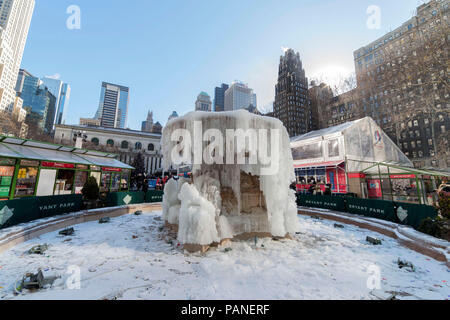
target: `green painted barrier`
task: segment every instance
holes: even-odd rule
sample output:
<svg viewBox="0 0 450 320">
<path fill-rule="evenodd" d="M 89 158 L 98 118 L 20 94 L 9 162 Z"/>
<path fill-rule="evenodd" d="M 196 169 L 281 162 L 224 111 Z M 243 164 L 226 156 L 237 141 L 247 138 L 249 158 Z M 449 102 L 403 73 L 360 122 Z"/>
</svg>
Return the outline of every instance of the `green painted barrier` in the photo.
<svg viewBox="0 0 450 320">
<path fill-rule="evenodd" d="M 299 206 L 327 209 L 338 211 L 346 211 L 346 207 L 345 198 L 341 197 L 326 196 L 316 195 L 299 195 L 297 203 Z"/>
<path fill-rule="evenodd" d="M 148 203 L 158 203 L 163 201 L 163 198 L 164 192 L 162 191 L 151 190 L 146 193 L 145 202 Z"/>
<path fill-rule="evenodd" d="M 82 204 L 82 195 L 63 195 L 61 196 L 34 197 L 5 201 L 0 201 L 0 229 L 40 219 L 68 213 L 80 211 Z"/>
<path fill-rule="evenodd" d="M 117 192 L 113 193 L 108 193 L 106 199 L 106 203 L 107 207 L 114 207 L 127 205 L 134 204 L 140 204 L 145 202 L 145 193 L 143 192 Z"/>
<path fill-rule="evenodd" d="M 399 223 L 417 228 L 419 227 L 422 221 L 428 218 L 436 218 L 438 215 L 438 213 L 434 207 L 425 205 L 414 204 L 398 202 L 394 202 L 397 207 L 397 216 L 399 220 Z"/>
<path fill-rule="evenodd" d="M 55 196 L 37 197 L 35 198 L 37 203 L 39 214 L 39 218 L 44 218 L 67 213 L 80 211 L 82 207 L 82 194 L 78 195 L 67 195 Z"/>
<path fill-rule="evenodd" d="M 352 198 L 346 198 L 347 206 L 347 212 L 351 213 L 384 220 L 394 222 L 399 222 L 395 212 L 394 205 L 393 201 L 387 201 L 366 199 Z"/>
</svg>

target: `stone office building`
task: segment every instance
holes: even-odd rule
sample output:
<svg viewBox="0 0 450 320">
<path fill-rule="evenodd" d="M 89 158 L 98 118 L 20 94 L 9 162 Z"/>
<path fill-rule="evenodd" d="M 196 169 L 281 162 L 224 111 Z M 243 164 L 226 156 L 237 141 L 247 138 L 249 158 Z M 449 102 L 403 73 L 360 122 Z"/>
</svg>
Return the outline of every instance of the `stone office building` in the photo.
<svg viewBox="0 0 450 320">
<path fill-rule="evenodd" d="M 367 116 L 371 116 L 412 161 L 416 167 L 429 167 L 448 168 L 450 164 L 450 148 L 448 144 L 450 132 L 450 108 L 448 78 L 450 20 L 448 9 L 450 0 L 433 0 L 418 7 L 416 15 L 407 21 L 403 25 L 380 38 L 354 52 L 357 88 L 333 99 L 324 107 L 326 117 L 324 125 L 328 127 Z"/>
<path fill-rule="evenodd" d="M 288 131 L 290 137 L 298 136 L 312 130 L 312 117 L 309 98 L 308 97 L 308 80 L 305 75 L 305 71 L 302 66 L 299 53 L 295 53 L 293 49 L 288 49 L 285 54 L 280 59 L 278 82 L 276 86 L 276 94 L 275 98 L 273 116 L 281 120 Z"/>
<path fill-rule="evenodd" d="M 161 134 L 152 133 L 123 129 L 114 128 L 94 127 L 71 125 L 56 125 L 54 140 L 55 143 L 73 146 L 74 144 L 73 138 L 75 134 L 80 133 L 87 136 L 87 138 L 83 148 L 96 149 L 115 153 L 119 155 L 118 160 L 131 165 L 138 153 L 142 153 L 144 159 L 146 174 L 153 174 L 162 170 L 161 139 Z"/>
</svg>

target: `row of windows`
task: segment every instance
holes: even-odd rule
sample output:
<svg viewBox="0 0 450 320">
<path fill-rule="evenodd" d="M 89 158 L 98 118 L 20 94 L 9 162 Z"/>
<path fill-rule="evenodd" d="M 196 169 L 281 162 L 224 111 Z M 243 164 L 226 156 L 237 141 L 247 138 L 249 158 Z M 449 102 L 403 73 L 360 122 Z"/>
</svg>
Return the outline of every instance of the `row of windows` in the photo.
<svg viewBox="0 0 450 320">
<path fill-rule="evenodd" d="M 127 141 L 122 141 L 121 145 L 121 149 L 128 149 L 129 147 L 129 142 Z M 142 150 L 143 148 L 143 146 L 141 142 L 137 142 L 134 147 L 135 147 L 135 150 Z M 155 145 L 151 143 L 147 146 L 147 150 L 151 152 L 155 151 Z M 99 144 L 100 143 L 98 138 L 92 138 L 91 141 L 94 145 L 98 146 Z M 107 146 L 112 147 L 114 147 L 115 143 L 114 140 L 110 139 L 107 142 Z"/>
</svg>

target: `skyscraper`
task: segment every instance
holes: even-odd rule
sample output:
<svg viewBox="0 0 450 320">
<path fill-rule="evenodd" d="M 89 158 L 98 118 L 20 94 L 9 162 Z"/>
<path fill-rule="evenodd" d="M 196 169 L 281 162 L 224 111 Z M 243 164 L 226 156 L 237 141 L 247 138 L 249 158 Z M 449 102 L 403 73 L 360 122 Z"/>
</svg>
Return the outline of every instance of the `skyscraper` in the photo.
<svg viewBox="0 0 450 320">
<path fill-rule="evenodd" d="M 16 84 L 29 29 L 34 8 L 35 0 L 1 0 L 0 3 L 0 110 L 6 110 L 12 113 L 16 100 L 16 93 L 14 89 Z M 17 104 L 21 105 L 21 102 Z"/>
<path fill-rule="evenodd" d="M 212 110 L 212 104 L 210 96 L 205 92 L 201 92 L 198 96 L 195 105 L 195 111 L 200 111 L 211 112 Z"/>
<path fill-rule="evenodd" d="M 54 121 L 54 125 L 58 124 L 62 124 L 65 119 L 65 115 L 67 111 L 69 102 L 71 89 L 69 85 L 58 79 L 50 78 L 45 76 L 42 80 L 47 87 L 50 92 L 55 96 L 56 100 L 56 109 Z"/>
<path fill-rule="evenodd" d="M 153 112 L 150 112 L 149 110 L 146 121 L 143 121 L 142 124 L 141 131 L 144 132 L 152 132 L 153 130 L 153 124 L 154 126 L 153 117 Z"/>
<path fill-rule="evenodd" d="M 293 49 L 288 49 L 285 53 L 285 55 L 280 57 L 280 61 L 278 78 L 278 82 L 276 86 L 276 92 L 273 116 L 283 122 L 288 131 L 290 137 L 300 135 L 308 132 L 312 126 L 312 117 L 310 108 L 310 104 L 308 96 L 308 81 L 305 75 L 305 71 L 302 66 L 299 53 L 295 53 Z"/>
<path fill-rule="evenodd" d="M 56 110 L 56 97 L 51 93 L 42 80 L 37 77 L 35 77 L 25 70 L 21 69 L 16 84 L 17 95 L 23 100 L 23 107 L 27 112 L 27 122 L 33 122 L 40 128 L 48 133 L 52 131 L 53 129 Z"/>
<path fill-rule="evenodd" d="M 214 111 L 217 112 L 225 111 L 225 93 L 229 86 L 228 84 L 222 84 L 221 87 L 217 87 L 215 88 L 214 107 Z"/>
<path fill-rule="evenodd" d="M 130 88 L 114 84 L 103 82 L 102 84 L 100 100 L 99 107 L 97 112 L 95 118 L 101 121 L 101 126 L 105 127 L 118 128 L 126 129 L 127 121 L 129 98 L 129 89 Z"/>
<path fill-rule="evenodd" d="M 252 106 L 256 108 L 257 107 L 256 102 L 256 94 L 254 94 L 253 89 L 250 88 L 245 84 L 241 82 L 233 82 L 231 86 L 226 90 L 225 95 L 225 111 L 230 111 L 242 109 L 248 109 Z"/>
</svg>

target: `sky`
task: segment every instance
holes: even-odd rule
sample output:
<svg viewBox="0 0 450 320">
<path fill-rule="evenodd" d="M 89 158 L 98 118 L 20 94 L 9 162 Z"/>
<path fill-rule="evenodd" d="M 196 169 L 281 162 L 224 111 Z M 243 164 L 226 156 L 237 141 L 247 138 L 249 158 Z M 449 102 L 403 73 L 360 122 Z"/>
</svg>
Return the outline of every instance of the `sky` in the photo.
<svg viewBox="0 0 450 320">
<path fill-rule="evenodd" d="M 259 107 L 263 109 L 273 102 L 279 62 L 284 48 L 292 48 L 300 54 L 308 78 L 322 78 L 328 74 L 330 81 L 339 74 L 347 74 L 354 71 L 353 52 L 399 26 L 413 15 L 415 8 L 424 1 L 418 0 L 190 0 L 128 0 L 36 0 L 36 5 L 21 66 L 37 77 L 54 76 L 70 84 L 72 89 L 66 124 L 79 124 L 79 117 L 93 117 L 98 107 L 102 80 L 130 87 L 130 101 L 127 127 L 139 130 L 149 110 L 154 111 L 154 120 L 164 125 L 172 112 L 176 111 L 181 115 L 194 110 L 196 98 L 201 91 L 206 91 L 214 99 L 214 87 L 237 80 L 247 83 L 257 94 Z M 72 16 L 66 11 L 71 4 L 80 7 L 81 29 L 69 29 L 66 22 Z M 380 28 L 370 30 L 366 24 L 371 15 L 366 10 L 375 4 L 380 10 Z"/>
</svg>

